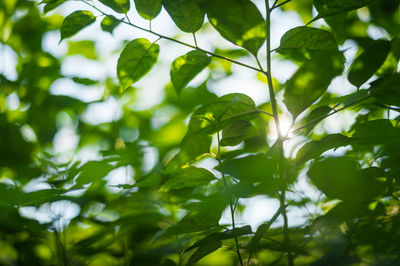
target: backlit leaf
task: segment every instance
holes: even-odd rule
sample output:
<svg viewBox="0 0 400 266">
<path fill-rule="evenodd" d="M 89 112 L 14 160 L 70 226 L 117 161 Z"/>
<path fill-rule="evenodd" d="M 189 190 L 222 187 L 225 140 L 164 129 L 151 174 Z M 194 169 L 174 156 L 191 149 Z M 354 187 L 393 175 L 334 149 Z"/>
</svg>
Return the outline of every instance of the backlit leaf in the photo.
<svg viewBox="0 0 400 266">
<path fill-rule="evenodd" d="M 206 169 L 189 166 L 191 167 L 186 167 L 173 174 L 162 186 L 160 190 L 167 192 L 172 189 L 179 189 L 189 187 L 194 187 L 208 184 L 215 179 L 214 175 Z"/>
<path fill-rule="evenodd" d="M 221 146 L 233 146 L 237 145 L 244 140 L 249 138 L 253 136 L 255 130 L 253 126 L 250 122 L 241 120 L 237 120 L 239 121 L 234 121 L 225 126 L 222 133 Z"/>
<path fill-rule="evenodd" d="M 102 30 L 107 32 L 112 33 L 114 30 L 121 22 L 118 20 L 113 16 L 105 16 L 101 23 L 101 28 Z"/>
<path fill-rule="evenodd" d="M 139 15 L 145 19 L 150 20 L 154 19 L 160 12 L 162 7 L 161 0 L 134 0 L 136 9 L 138 11 Z"/>
<path fill-rule="evenodd" d="M 206 256 L 215 251 L 219 249 L 222 245 L 221 241 L 216 241 L 203 245 L 201 245 L 196 251 L 189 259 L 186 265 L 189 266 L 193 265 L 201 259 Z"/>
<path fill-rule="evenodd" d="M 377 40 L 370 46 L 359 55 L 354 61 L 352 65 L 348 76 L 348 80 L 355 86 L 359 87 L 363 84 L 381 67 L 390 51 L 390 42 L 383 40 Z"/>
<path fill-rule="evenodd" d="M 148 39 L 140 38 L 132 41 L 125 47 L 120 56 L 117 65 L 117 74 L 120 84 L 122 91 L 128 87 L 139 80 L 148 73 L 156 62 L 158 58 L 159 48 L 158 44 L 152 43 L 147 40 Z"/>
<path fill-rule="evenodd" d="M 61 32 L 61 41 L 66 38 L 72 37 L 74 35 L 87 26 L 93 23 L 96 19 L 92 12 L 79 10 L 74 12 L 65 18 L 63 22 L 60 30 Z"/>
<path fill-rule="evenodd" d="M 185 32 L 193 33 L 199 30 L 203 24 L 204 18 L 204 13 L 197 5 L 195 0 L 162 0 L 162 4 L 178 28 Z"/>
<path fill-rule="evenodd" d="M 68 50 L 67 55 L 81 55 L 87 58 L 88 59 L 96 60 L 97 58 L 97 52 L 95 46 L 95 42 L 93 41 L 88 40 L 84 40 L 82 41 L 78 41 L 74 42 L 70 41 L 68 43 Z"/>
<path fill-rule="evenodd" d="M 246 49 L 253 54 L 256 55 L 259 49 L 265 40 L 265 22 L 261 14 L 255 5 L 249 0 L 230 0 L 228 4 L 225 0 L 196 0 L 200 7 L 205 11 L 210 22 L 217 31 L 226 39 L 233 43 Z"/>
<path fill-rule="evenodd" d="M 371 83 L 371 87 L 369 89 L 372 96 L 376 99 L 378 103 L 382 104 L 400 106 L 400 73 L 396 73 L 391 75 L 386 75 Z"/>
<path fill-rule="evenodd" d="M 372 3 L 380 1 L 381 0 L 314 0 L 313 2 L 315 7 L 318 12 L 318 16 L 312 20 L 315 20 L 319 18 L 323 18 L 347 12 L 363 7 Z"/>
<path fill-rule="evenodd" d="M 186 54 L 175 59 L 171 66 L 171 70 L 170 74 L 172 83 L 178 94 L 179 94 L 184 87 L 199 73 L 211 62 L 211 58 L 204 53 L 200 51 L 195 50 Z"/>
<path fill-rule="evenodd" d="M 113 10 L 118 13 L 126 13 L 129 11 L 130 7 L 130 0 L 100 0 L 98 1 L 107 6 Z"/>
</svg>

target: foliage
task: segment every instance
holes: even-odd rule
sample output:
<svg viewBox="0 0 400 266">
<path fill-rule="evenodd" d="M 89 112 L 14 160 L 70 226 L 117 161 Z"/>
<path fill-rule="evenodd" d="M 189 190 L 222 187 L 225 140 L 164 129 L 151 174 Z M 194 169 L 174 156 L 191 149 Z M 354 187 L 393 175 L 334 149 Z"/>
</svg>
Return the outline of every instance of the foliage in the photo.
<svg viewBox="0 0 400 266">
<path fill-rule="evenodd" d="M 0 265 L 400 265 L 400 154 L 400 76 L 398 69 L 400 54 L 400 0 L 277 0 L 273 1 L 229 0 L 78 0 L 85 9 L 75 9 L 76 0 L 44 0 L 40 3 L 27 0 L 0 0 L 0 48 L 3 55 L 10 51 L 16 58 L 15 77 L 0 73 Z M 123 25 L 135 31 L 135 37 L 126 41 L 119 49 L 113 75 L 96 80 L 83 73 L 79 76 L 66 75 L 62 69 L 69 57 L 78 55 L 98 63 L 105 57 L 97 53 L 97 43 L 85 37 L 84 29 L 90 27 L 113 35 Z M 241 75 L 240 71 L 251 71 L 255 82 L 265 83 L 270 98 L 260 103 L 243 93 L 224 93 L 219 97 L 208 85 L 213 82 L 224 86 L 231 75 Z M 137 108 L 140 81 L 148 76 L 156 81 L 158 73 L 150 72 L 156 65 L 170 65 L 170 84 L 157 84 L 164 87 L 163 100 L 145 110 Z M 249 206 L 246 201 L 262 197 L 279 202 L 272 216 L 255 227 L 243 223 L 240 216 Z M 55 93 L 51 89 L 59 80 L 67 80 L 84 88 L 99 86 L 105 89 L 101 99 L 93 102 Z M 85 120 L 85 114 L 94 105 L 104 103 L 112 98 L 119 103 L 123 114 L 106 123 L 94 124 Z M 271 48 L 271 27 L 282 22 L 277 14 L 297 14 L 305 24 L 288 30 L 281 38 L 279 47 Z M 54 144 L 66 127 L 72 128 L 78 140 L 73 151 L 57 153 Z M 164 11 L 176 25 L 180 32 L 172 38 L 167 33 L 152 31 L 152 25 Z M 45 37 L 55 31 L 60 34 L 59 42 L 68 46 L 66 56 L 55 55 L 44 50 Z M 285 83 L 274 78 L 274 63 L 278 60 L 294 65 L 298 68 Z M 184 48 L 177 59 L 165 62 L 162 56 L 171 41 Z M 209 34 L 227 40 L 225 44 L 213 43 L 210 50 L 204 49 L 200 37 Z M 110 185 L 109 178 L 122 170 L 125 181 Z M 142 27 L 130 18 L 136 11 L 150 26 Z M 329 128 L 330 122 L 341 124 L 349 115 L 353 119 L 346 126 Z M 300 223 L 290 214 L 296 210 L 304 215 Z M 332 90 L 334 80 L 344 80 L 339 90 Z M 95 150 L 96 158 L 82 156 L 85 150 Z M 282 124 L 289 116 L 291 126 L 286 133 Z M 56 12 L 66 7 L 70 12 L 65 18 Z M 166 122 L 156 125 L 158 114 L 163 114 Z M 148 98 L 154 97 L 150 88 L 144 88 Z M 0 57 L 1 72 L 8 63 Z M 373 30 L 381 32 L 381 38 L 374 38 Z M 350 57 L 349 45 L 357 53 Z"/>
</svg>

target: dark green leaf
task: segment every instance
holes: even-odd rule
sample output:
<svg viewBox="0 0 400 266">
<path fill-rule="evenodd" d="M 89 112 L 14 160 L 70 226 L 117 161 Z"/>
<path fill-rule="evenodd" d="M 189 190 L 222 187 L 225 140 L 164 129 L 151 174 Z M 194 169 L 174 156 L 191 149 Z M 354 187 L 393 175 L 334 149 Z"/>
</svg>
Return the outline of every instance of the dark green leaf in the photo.
<svg viewBox="0 0 400 266">
<path fill-rule="evenodd" d="M 251 120 L 257 117 L 259 113 L 253 100 L 249 97 L 243 94 L 237 93 L 229 94 L 223 96 L 216 102 L 204 105 L 196 110 L 191 117 L 189 124 L 189 133 L 192 134 L 198 132 L 203 132 L 212 133 L 217 131 L 217 126 L 220 130 L 227 124 L 235 120 Z"/>
<path fill-rule="evenodd" d="M 371 83 L 370 92 L 372 96 L 376 99 L 378 103 L 387 105 L 391 105 L 400 106 L 400 73 L 390 75 L 386 75 Z"/>
<path fill-rule="evenodd" d="M 308 134 L 317 124 L 323 120 L 326 115 L 330 113 L 330 112 L 334 109 L 330 107 L 325 105 L 316 108 L 310 112 L 310 114 L 305 117 L 299 124 L 297 127 L 306 126 L 306 134 Z"/>
<path fill-rule="evenodd" d="M 160 12 L 162 7 L 161 0 L 134 0 L 136 9 L 138 11 L 139 15 L 145 19 L 150 20 L 154 19 Z"/>
<path fill-rule="evenodd" d="M 68 0 L 43 0 L 43 1 L 38 4 L 40 4 L 44 3 L 45 5 L 43 9 L 44 13 L 45 14 L 53 10 L 60 5 L 67 1 Z"/>
<path fill-rule="evenodd" d="M 311 57 L 315 54 L 320 54 L 326 52 L 333 52 L 338 51 L 338 46 L 336 41 L 333 35 L 328 31 L 320 29 L 309 27 L 301 26 L 288 30 L 282 37 L 280 42 L 280 46 L 277 48 L 277 52 L 295 60 L 304 60 Z"/>
<path fill-rule="evenodd" d="M 221 146 L 233 146 L 237 145 L 244 140 L 250 138 L 254 135 L 255 130 L 253 125 L 249 122 L 248 121 L 238 120 L 239 121 L 234 121 L 225 126 L 222 133 Z"/>
<path fill-rule="evenodd" d="M 202 245 L 201 245 L 196 251 L 189 259 L 186 265 L 189 266 L 193 265 L 201 259 L 206 256 L 219 249 L 222 245 L 221 241 L 217 241 Z"/>
<path fill-rule="evenodd" d="M 130 0 L 100 0 L 98 1 L 107 6 L 113 10 L 118 13 L 126 13 L 129 11 L 130 7 Z"/>
<path fill-rule="evenodd" d="M 89 11 L 84 11 L 80 10 L 74 12 L 65 18 L 63 22 L 60 30 L 61 32 L 61 41 L 66 38 L 72 37 L 74 35 L 87 26 L 91 24 L 95 21 L 96 17 Z"/>
<path fill-rule="evenodd" d="M 72 80 L 77 83 L 88 86 L 97 84 L 98 82 L 98 81 L 87 78 L 75 77 L 73 77 Z"/>
<path fill-rule="evenodd" d="M 195 243 L 186 250 L 187 251 L 188 251 L 197 247 L 208 244 L 213 242 L 230 239 L 244 235 L 247 235 L 252 233 L 251 227 L 247 224 L 246 226 L 229 230 L 223 232 L 215 233 L 211 234 L 200 240 Z"/>
<path fill-rule="evenodd" d="M 116 17 L 110 15 L 105 17 L 104 18 L 101 23 L 101 28 L 102 30 L 107 32 L 112 33 L 114 30 L 121 22 L 115 18 Z"/>
<path fill-rule="evenodd" d="M 394 127 L 390 121 L 386 119 L 379 119 L 377 120 L 372 120 L 356 125 L 354 134 L 352 138 L 356 144 L 363 145 L 393 144 L 400 142 L 400 128 Z"/>
<path fill-rule="evenodd" d="M 352 65 L 348 76 L 348 80 L 355 86 L 359 87 L 363 84 L 381 67 L 390 51 L 390 42 L 383 40 L 379 40 L 365 50 L 355 59 Z"/>
<path fill-rule="evenodd" d="M 215 179 L 214 175 L 206 169 L 189 166 L 191 167 L 186 167 L 173 174 L 162 186 L 160 190 L 167 192 L 172 189 L 176 189 L 175 190 L 188 187 L 195 187 L 209 184 L 209 182 Z"/>
<path fill-rule="evenodd" d="M 193 33 L 199 30 L 203 24 L 204 18 L 204 12 L 199 8 L 194 0 L 162 0 L 162 4 L 167 11 L 170 16 L 178 27 L 180 29 L 185 32 Z"/>
<path fill-rule="evenodd" d="M 125 47 L 120 56 L 118 61 L 117 68 L 117 74 L 120 84 L 122 91 L 139 80 L 148 73 L 156 62 L 158 58 L 159 48 L 158 44 L 152 43 L 147 40 L 148 39 L 140 38 L 132 41 Z"/>
<path fill-rule="evenodd" d="M 261 14 L 255 5 L 249 0 L 230 0 L 229 4 L 223 0 L 196 0 L 199 5 L 206 13 L 210 22 L 223 37 L 233 43 L 246 49 L 253 54 L 256 55 L 259 49 L 265 40 L 265 22 Z"/>
<path fill-rule="evenodd" d="M 315 20 L 321 18 L 323 18 L 347 12 L 363 7 L 372 3 L 380 1 L 381 0 L 314 0 L 313 2 L 315 7 L 318 12 L 318 16 L 317 17 L 312 20 Z"/>
<path fill-rule="evenodd" d="M 80 188 L 84 185 L 97 180 L 101 179 L 107 175 L 110 171 L 114 169 L 114 167 L 102 161 L 89 161 L 78 169 L 80 173 L 76 179 L 75 181 L 76 183 L 74 187 L 75 188 Z"/>
<path fill-rule="evenodd" d="M 186 54 L 175 59 L 171 66 L 171 70 L 170 74 L 172 83 L 178 94 L 180 94 L 181 90 L 199 73 L 211 62 L 211 58 L 204 53 L 200 51 L 195 50 Z"/>
<path fill-rule="evenodd" d="M 342 57 L 335 53 L 334 55 L 327 54 L 323 56 L 314 57 L 306 62 L 301 66 L 287 83 L 284 94 L 284 103 L 293 116 L 295 118 L 306 109 L 315 101 L 323 95 L 334 77 L 340 74 L 343 70 L 343 64 Z"/>
</svg>

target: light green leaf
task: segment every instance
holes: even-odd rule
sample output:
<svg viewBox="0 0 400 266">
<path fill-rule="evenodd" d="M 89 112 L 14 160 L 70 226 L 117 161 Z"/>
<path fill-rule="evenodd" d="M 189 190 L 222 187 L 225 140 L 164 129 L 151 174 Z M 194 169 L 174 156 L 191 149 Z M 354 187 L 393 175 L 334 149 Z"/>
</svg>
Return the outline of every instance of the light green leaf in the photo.
<svg viewBox="0 0 400 266">
<path fill-rule="evenodd" d="M 227 124 L 235 120 L 252 120 L 258 116 L 259 112 L 253 100 L 246 95 L 238 93 L 233 93 L 222 96 L 217 102 L 204 105 L 196 110 L 193 114 L 189 122 L 189 128 L 188 132 L 191 134 L 198 132 L 215 133 L 217 129 L 221 129 Z"/>
<path fill-rule="evenodd" d="M 192 33 L 198 31 L 201 27 L 203 23 L 204 19 L 204 12 L 199 8 L 194 0 L 162 0 L 162 4 L 167 11 L 170 16 L 178 27 L 180 29 L 185 32 Z"/>
<path fill-rule="evenodd" d="M 366 49 L 356 58 L 351 66 L 350 71 L 348 76 L 348 80 L 355 86 L 359 87 L 367 81 L 380 67 L 384 62 L 386 58 L 390 51 L 390 42 L 383 40 L 377 40 L 371 45 Z"/>
<path fill-rule="evenodd" d="M 38 4 L 42 4 L 44 3 L 45 5 L 43 9 L 44 13 L 45 14 L 55 9 L 56 8 L 60 5 L 67 1 L 68 0 L 44 0 Z"/>
<path fill-rule="evenodd" d="M 99 2 L 100 2 L 113 10 L 118 13 L 126 14 L 129 11 L 130 7 L 130 0 L 99 0 Z"/>
<path fill-rule="evenodd" d="M 203 245 L 201 245 L 196 251 L 189 259 L 186 265 L 189 266 L 193 265 L 201 259 L 206 256 L 219 249 L 222 245 L 221 241 L 216 241 Z"/>
<path fill-rule="evenodd" d="M 315 101 L 323 95 L 334 77 L 340 74 L 343 70 L 343 58 L 336 53 L 332 55 L 328 54 L 321 56 L 315 57 L 307 61 L 301 66 L 287 83 L 284 94 L 284 103 L 293 116 L 295 118 L 306 109 Z"/>
<path fill-rule="evenodd" d="M 96 19 L 92 12 L 79 10 L 74 12 L 65 18 L 63 22 L 60 30 L 61 32 L 61 38 L 60 43 L 63 39 L 71 37 L 87 26 L 93 23 Z"/>
<path fill-rule="evenodd" d="M 199 73 L 211 62 L 211 58 L 204 53 L 200 51 L 194 50 L 186 54 L 175 59 L 171 66 L 171 70 L 170 74 L 172 83 L 178 94 L 179 94 L 184 87 Z"/>
<path fill-rule="evenodd" d="M 297 60 L 304 60 L 310 58 L 315 54 L 320 54 L 326 52 L 333 52 L 338 51 L 338 46 L 336 41 L 333 35 L 328 31 L 320 29 L 309 27 L 301 26 L 288 30 L 282 37 L 280 42 L 280 46 L 277 48 L 277 52 L 290 58 Z"/>
<path fill-rule="evenodd" d="M 265 22 L 261 14 L 255 5 L 249 0 L 230 0 L 228 4 L 225 0 L 196 0 L 199 5 L 206 13 L 210 22 L 223 37 L 233 43 L 246 49 L 254 55 L 256 55 L 259 49 L 265 40 Z"/>
<path fill-rule="evenodd" d="M 238 145 L 238 144 L 246 139 L 250 138 L 254 135 L 255 129 L 253 125 L 249 122 L 248 121 L 238 120 L 239 121 L 234 121 L 225 126 L 222 132 L 222 138 L 220 142 L 221 146 L 233 146 Z"/>
<path fill-rule="evenodd" d="M 318 16 L 312 20 L 314 21 L 320 18 L 323 18 L 351 11 L 363 7 L 372 3 L 380 1 L 381 0 L 314 0 L 313 2 L 315 7 L 318 12 Z"/>
<path fill-rule="evenodd" d="M 159 45 L 149 42 L 147 39 L 141 38 L 132 41 L 125 47 L 120 56 L 117 65 L 117 74 L 120 84 L 122 90 L 124 90 L 131 85 L 139 80 L 148 73 L 156 62 L 158 58 L 159 50 Z"/>
<path fill-rule="evenodd" d="M 142 17 L 147 20 L 151 20 L 155 18 L 160 12 L 162 7 L 161 0 L 134 0 L 136 9 L 141 17 Z"/>
<path fill-rule="evenodd" d="M 90 40 L 85 40 L 81 41 L 75 41 L 77 42 L 69 41 L 68 44 L 68 50 L 67 55 L 82 55 L 87 58 L 89 59 L 96 60 L 97 58 L 97 52 L 95 46 L 95 42 Z"/>
<path fill-rule="evenodd" d="M 108 32 L 112 34 L 112 33 L 114 30 L 121 22 L 115 18 L 116 17 L 110 15 L 110 16 L 105 16 L 101 23 L 101 29 L 104 31 Z"/>
<path fill-rule="evenodd" d="M 198 168 L 192 166 L 186 167 L 173 174 L 162 186 L 160 190 L 167 192 L 172 189 L 176 190 L 189 187 L 195 187 L 209 184 L 215 178 L 213 174 L 207 170 L 203 168 Z"/>
</svg>

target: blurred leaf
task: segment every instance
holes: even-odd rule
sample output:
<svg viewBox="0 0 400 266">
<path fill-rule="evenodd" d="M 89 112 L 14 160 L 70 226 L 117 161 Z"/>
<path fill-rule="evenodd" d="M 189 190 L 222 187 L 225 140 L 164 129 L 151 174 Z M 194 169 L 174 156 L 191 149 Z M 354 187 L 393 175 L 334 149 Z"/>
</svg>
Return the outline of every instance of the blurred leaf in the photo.
<svg viewBox="0 0 400 266">
<path fill-rule="evenodd" d="M 183 88 L 199 73 L 211 62 L 211 58 L 204 53 L 200 51 L 194 50 L 186 54 L 175 59 L 171 66 L 171 70 L 170 74 L 172 83 L 178 94 L 180 94 Z"/>
<path fill-rule="evenodd" d="M 158 44 L 151 43 L 146 39 L 140 38 L 132 41 L 125 47 L 120 56 L 118 60 L 117 69 L 117 73 L 118 79 L 120 83 L 121 89 L 124 90 L 139 80 L 149 72 L 153 66 L 157 61 L 159 52 L 159 48 Z"/>
<path fill-rule="evenodd" d="M 45 14 L 53 10 L 68 0 L 44 0 L 39 3 L 40 4 L 45 4 L 43 9 L 44 13 Z"/>
<path fill-rule="evenodd" d="M 201 245 L 196 251 L 189 259 L 186 265 L 189 266 L 193 265 L 201 259 L 206 256 L 219 249 L 222 245 L 221 241 L 215 241 L 217 242 L 212 242 L 207 244 Z"/>
<path fill-rule="evenodd" d="M 237 120 L 239 121 L 234 121 L 226 125 L 223 130 L 222 134 L 222 138 L 220 142 L 221 147 L 222 146 L 233 146 L 237 145 L 241 142 L 253 136 L 255 131 L 254 127 L 253 126 L 250 122 L 241 120 Z"/>
<path fill-rule="evenodd" d="M 352 137 L 355 143 L 359 145 L 367 145 L 390 144 L 398 144 L 400 140 L 400 128 L 395 127 L 391 124 L 390 120 L 384 119 L 380 119 L 376 120 L 371 120 L 364 123 L 359 124 L 355 126 L 355 132 Z"/>
<path fill-rule="evenodd" d="M 130 7 L 130 1 L 128 0 L 99 0 L 99 2 L 100 2 L 113 10 L 118 13 L 126 13 L 129 11 Z"/>
<path fill-rule="evenodd" d="M 162 0 L 162 4 L 179 29 L 185 32 L 192 33 L 198 31 L 201 27 L 203 23 L 204 19 L 204 12 L 199 8 L 194 0 Z"/>
<path fill-rule="evenodd" d="M 312 20 L 316 20 L 320 18 L 323 18 L 351 11 L 365 6 L 375 2 L 380 1 L 381 0 L 314 0 L 313 2 L 315 7 L 318 12 L 318 16 Z"/>
<path fill-rule="evenodd" d="M 105 16 L 103 20 L 101 22 L 101 29 L 104 31 L 108 32 L 112 34 L 114 30 L 121 22 L 115 18 L 116 17 L 109 15 L 111 16 Z"/>
<path fill-rule="evenodd" d="M 301 26 L 291 29 L 284 34 L 281 39 L 280 44 L 276 51 L 281 54 L 293 59 L 298 60 L 303 60 L 307 59 L 311 57 L 315 54 L 319 55 L 325 52 L 338 52 L 338 46 L 336 41 L 333 35 L 328 31 L 320 29 L 309 27 Z"/>
<path fill-rule="evenodd" d="M 83 185 L 96 181 L 105 177 L 110 171 L 114 169 L 114 167 L 108 164 L 103 161 L 90 161 L 78 168 L 79 173 L 78 177 L 75 179 L 75 183 L 74 188 L 79 188 L 83 187 Z"/>
<path fill-rule="evenodd" d="M 369 90 L 371 95 L 376 99 L 378 103 L 382 104 L 400 106 L 400 74 L 397 73 L 392 75 L 386 75 L 382 77 L 371 83 Z"/>
<path fill-rule="evenodd" d="M 87 78 L 75 77 L 73 77 L 72 80 L 77 83 L 88 86 L 94 85 L 98 83 L 98 81 Z"/>
<path fill-rule="evenodd" d="M 195 187 L 209 184 L 211 181 L 215 179 L 214 175 L 206 169 L 190 166 L 182 169 L 177 172 L 172 174 L 172 175 L 162 186 L 160 190 L 167 192 L 172 189 L 176 189 L 175 190 L 188 187 Z"/>
<path fill-rule="evenodd" d="M 359 87 L 363 84 L 381 67 L 390 51 L 390 42 L 383 40 L 379 40 L 365 50 L 355 59 L 352 65 L 348 76 L 348 80 L 355 86 Z"/>
<path fill-rule="evenodd" d="M 302 126 L 306 126 L 306 131 L 305 129 L 306 134 L 307 134 L 312 131 L 313 128 L 320 122 L 324 119 L 326 115 L 330 113 L 330 112 L 334 109 L 330 107 L 325 105 L 316 108 L 310 112 L 311 113 L 304 118 L 304 119 L 300 121 L 296 127 L 297 128 Z"/>
<path fill-rule="evenodd" d="M 160 12 L 162 7 L 161 0 L 134 0 L 136 9 L 138 11 L 139 15 L 145 19 L 150 20 L 154 19 Z"/>
<path fill-rule="evenodd" d="M 74 41 L 76 42 L 70 41 L 68 43 L 68 50 L 67 55 L 82 55 L 87 58 L 89 59 L 96 60 L 97 58 L 97 52 L 95 46 L 95 42 L 93 41 L 88 40 L 84 40 L 82 41 Z"/>
<path fill-rule="evenodd" d="M 254 55 L 256 55 L 259 49 L 265 40 L 265 22 L 261 14 L 255 5 L 249 0 L 229 0 L 229 8 L 227 8 L 227 2 L 223 0 L 196 0 L 196 1 L 204 12 L 206 12 L 208 19 L 213 26 L 224 38 L 233 43 L 246 49 Z"/>
<path fill-rule="evenodd" d="M 74 12 L 65 18 L 63 22 L 60 30 L 61 32 L 61 38 L 60 43 L 63 39 L 71 37 L 77 33 L 81 30 L 94 22 L 96 18 L 90 11 L 84 11 L 80 10 Z"/>
<path fill-rule="evenodd" d="M 333 54 L 326 54 L 322 56 L 315 57 L 303 63 L 289 81 L 287 82 L 284 94 L 284 103 L 294 118 L 295 118 L 306 109 L 315 101 L 323 95 L 334 77 L 340 74 L 343 70 L 343 64 L 342 57 L 335 53 Z"/>
</svg>

